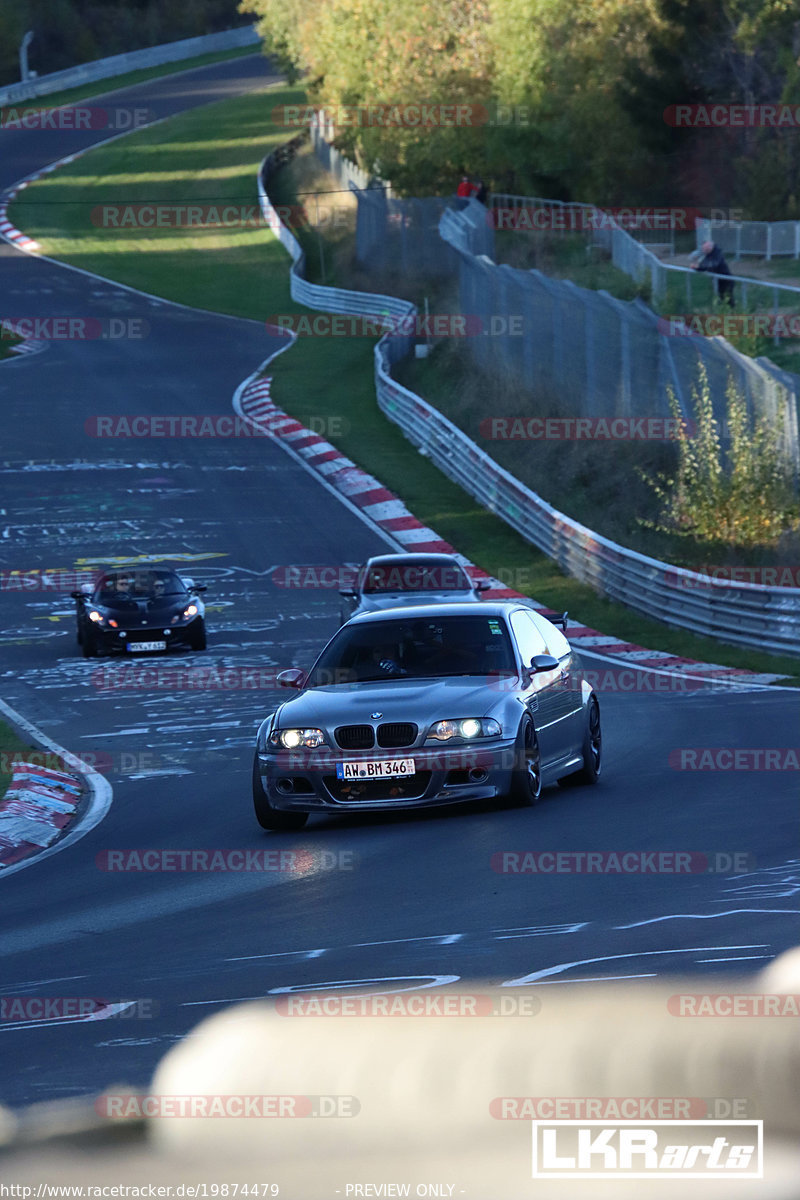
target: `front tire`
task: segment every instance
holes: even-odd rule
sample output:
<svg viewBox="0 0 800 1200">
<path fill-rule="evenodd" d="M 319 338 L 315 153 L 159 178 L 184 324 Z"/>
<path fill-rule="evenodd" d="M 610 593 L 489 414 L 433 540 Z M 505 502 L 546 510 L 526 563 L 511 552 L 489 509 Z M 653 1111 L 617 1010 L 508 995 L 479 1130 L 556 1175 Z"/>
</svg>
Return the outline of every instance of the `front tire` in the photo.
<svg viewBox="0 0 800 1200">
<path fill-rule="evenodd" d="M 93 658 L 98 656 L 98 648 L 95 637 L 91 630 L 87 628 L 83 633 L 80 639 L 81 650 L 83 658 Z"/>
<path fill-rule="evenodd" d="M 602 739 L 599 704 L 595 696 L 592 696 L 588 704 L 583 743 L 583 767 L 558 781 L 561 786 L 592 785 L 598 783 L 602 766 Z"/>
<path fill-rule="evenodd" d="M 523 807 L 531 807 L 538 803 L 541 796 L 542 788 L 541 756 L 537 734 L 532 719 L 527 715 L 521 724 L 515 748 L 515 763 L 509 795 L 513 804 Z"/>
<path fill-rule="evenodd" d="M 252 782 L 254 807 L 256 818 L 262 829 L 277 831 L 296 831 L 301 829 L 306 825 L 309 813 L 299 812 L 281 812 L 272 806 L 264 792 L 259 770 L 258 755 L 254 757 Z"/>
<path fill-rule="evenodd" d="M 199 618 L 190 629 L 190 645 L 193 650 L 198 651 L 204 651 L 207 647 L 207 640 L 205 624 L 203 618 Z"/>
</svg>

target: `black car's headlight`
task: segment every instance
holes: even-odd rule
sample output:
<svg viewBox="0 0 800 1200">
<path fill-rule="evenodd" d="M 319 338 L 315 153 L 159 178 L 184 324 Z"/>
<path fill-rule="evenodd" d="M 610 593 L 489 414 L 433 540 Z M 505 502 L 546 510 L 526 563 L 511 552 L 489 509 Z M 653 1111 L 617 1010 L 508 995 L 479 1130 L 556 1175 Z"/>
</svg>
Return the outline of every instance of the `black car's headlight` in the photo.
<svg viewBox="0 0 800 1200">
<path fill-rule="evenodd" d="M 175 624 L 181 621 L 187 621 L 198 615 L 199 609 L 197 605 L 191 602 L 183 611 L 178 613 L 172 617 L 171 624 Z"/>
<path fill-rule="evenodd" d="M 495 720 L 490 718 L 459 718 L 440 720 L 431 725 L 426 736 L 426 740 L 447 741 L 454 739 L 459 739 L 471 742 L 483 738 L 501 736 L 503 727 Z"/>
<path fill-rule="evenodd" d="M 274 730 L 267 739 L 268 745 L 276 749 L 295 749 L 304 748 L 313 749 L 325 745 L 325 737 L 322 730 L 315 728 L 290 728 Z"/>
<path fill-rule="evenodd" d="M 102 627 L 109 626 L 113 628 L 118 628 L 118 624 L 106 614 L 93 607 L 88 613 L 88 619 L 94 624 L 100 625 Z"/>
</svg>

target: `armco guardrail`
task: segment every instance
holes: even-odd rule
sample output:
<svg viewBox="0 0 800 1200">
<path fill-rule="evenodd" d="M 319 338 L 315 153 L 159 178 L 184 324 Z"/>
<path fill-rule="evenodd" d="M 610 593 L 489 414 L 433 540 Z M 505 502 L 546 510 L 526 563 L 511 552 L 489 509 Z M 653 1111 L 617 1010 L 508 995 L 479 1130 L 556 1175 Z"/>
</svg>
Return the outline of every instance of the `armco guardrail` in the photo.
<svg viewBox="0 0 800 1200">
<path fill-rule="evenodd" d="M 375 346 L 375 380 L 378 405 L 416 447 L 453 481 L 559 564 L 567 574 L 590 585 L 597 592 L 666 623 L 730 643 L 775 653 L 800 654 L 800 588 L 783 588 L 717 580 L 646 557 L 607 540 L 558 511 L 506 471 L 450 421 L 419 396 L 397 383 L 391 376 L 390 365 L 409 351 L 414 337 L 383 336 Z M 295 151 L 283 148 L 263 161 L 258 182 L 262 213 L 292 257 L 291 294 L 299 303 L 328 312 L 372 315 L 383 310 L 399 317 L 417 314 L 415 306 L 395 298 L 310 284 L 302 278 L 304 254 L 296 238 L 281 222 L 264 188 L 273 169 Z"/>
<path fill-rule="evenodd" d="M 267 185 L 271 174 L 292 159 L 309 134 L 305 131 L 265 158 L 259 167 L 258 188 L 260 208 L 265 220 L 292 257 L 292 266 L 290 270 L 290 292 L 293 300 L 310 308 L 325 312 L 371 317 L 386 316 L 397 319 L 413 319 L 417 313 L 417 307 L 408 301 L 383 294 L 351 291 L 312 283 L 305 279 L 305 254 L 298 240 L 282 222 L 267 193 Z M 386 351 L 392 362 L 406 354 L 414 339 L 407 336 L 394 335 L 380 340 L 392 344 Z"/>
<path fill-rule="evenodd" d="M 131 72 L 216 52 L 259 44 L 260 38 L 254 25 L 188 39 L 100 59 L 5 87 L 0 89 L 0 105 L 13 104 Z"/>
</svg>

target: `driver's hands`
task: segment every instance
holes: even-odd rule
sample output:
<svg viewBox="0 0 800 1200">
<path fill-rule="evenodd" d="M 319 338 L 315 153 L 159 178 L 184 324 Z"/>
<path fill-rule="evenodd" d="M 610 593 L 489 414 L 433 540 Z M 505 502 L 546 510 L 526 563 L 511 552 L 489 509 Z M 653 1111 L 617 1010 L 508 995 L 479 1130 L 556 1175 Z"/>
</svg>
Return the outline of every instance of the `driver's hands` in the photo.
<svg viewBox="0 0 800 1200">
<path fill-rule="evenodd" d="M 392 675 L 404 675 L 408 673 L 393 660 L 389 659 L 382 659 L 379 664 L 380 669 L 387 674 Z"/>
</svg>

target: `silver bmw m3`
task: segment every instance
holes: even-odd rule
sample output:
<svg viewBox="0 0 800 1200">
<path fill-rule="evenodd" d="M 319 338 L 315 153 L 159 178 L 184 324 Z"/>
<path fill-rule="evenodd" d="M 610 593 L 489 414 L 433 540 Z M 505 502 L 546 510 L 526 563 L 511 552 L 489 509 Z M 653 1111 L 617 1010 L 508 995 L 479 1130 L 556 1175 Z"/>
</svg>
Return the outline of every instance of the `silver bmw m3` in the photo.
<svg viewBox="0 0 800 1200">
<path fill-rule="evenodd" d="M 600 702 L 584 676 L 578 656 L 557 625 L 520 601 L 417 605 L 362 614 L 351 619 L 334 635 L 308 673 L 296 667 L 278 675 L 279 685 L 299 691 L 259 725 L 253 770 L 253 796 L 257 821 L 265 830 L 301 829 L 312 812 L 410 809 L 489 799 L 526 805 L 537 803 L 543 787 L 556 782 L 596 783 L 601 769 Z"/>
</svg>

